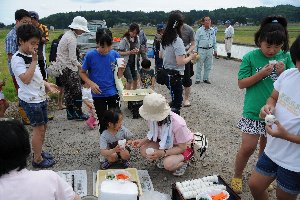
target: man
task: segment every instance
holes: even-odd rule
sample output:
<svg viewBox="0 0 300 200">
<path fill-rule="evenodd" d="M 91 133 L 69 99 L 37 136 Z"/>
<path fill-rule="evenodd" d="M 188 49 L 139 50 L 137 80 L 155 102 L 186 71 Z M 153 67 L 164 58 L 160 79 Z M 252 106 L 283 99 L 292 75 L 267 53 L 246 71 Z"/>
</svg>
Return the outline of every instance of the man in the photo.
<svg viewBox="0 0 300 200">
<path fill-rule="evenodd" d="M 140 29 L 139 35 L 140 45 L 140 49 L 142 60 L 147 59 L 147 38 L 145 33 L 143 29 Z"/>
<path fill-rule="evenodd" d="M 213 61 L 213 55 L 217 57 L 217 48 L 215 32 L 213 28 L 211 26 L 211 21 L 210 17 L 206 16 L 204 18 L 204 25 L 199 28 L 196 33 L 195 40 L 196 38 L 196 50 L 200 56 L 200 59 L 197 61 L 196 66 L 196 80 L 195 84 L 199 84 L 201 79 L 201 75 L 202 65 L 204 65 L 204 69 L 203 82 L 207 84 L 212 84 L 209 80 L 209 74 L 211 70 Z"/>
<path fill-rule="evenodd" d="M 184 77 L 183 75 L 182 83 L 184 87 L 184 96 L 183 105 L 184 107 L 188 107 L 191 105 L 189 100 L 189 96 L 190 96 L 192 82 L 191 78 L 194 74 L 193 67 L 193 65 L 191 61 L 185 65 Z M 186 53 L 187 55 L 191 53 L 194 50 L 195 46 L 195 39 L 194 30 L 189 25 L 185 24 L 183 24 L 181 31 L 182 38 L 184 45 L 186 49 Z"/>
<path fill-rule="evenodd" d="M 43 77 L 43 79 L 47 81 L 46 66 L 46 59 L 45 52 L 46 44 L 49 40 L 49 32 L 47 26 L 40 23 L 39 22 L 39 17 L 38 13 L 34 11 L 30 11 L 29 13 L 30 15 L 32 24 L 36 27 L 41 31 L 41 39 L 38 48 L 38 64 Z"/>
<path fill-rule="evenodd" d="M 16 33 L 16 29 L 20 26 L 24 24 L 29 24 L 31 23 L 31 19 L 29 14 L 28 11 L 27 11 L 23 9 L 20 9 L 15 12 L 15 22 L 16 20 L 15 26 L 7 35 L 5 40 L 7 57 L 8 57 L 8 65 L 9 71 L 12 77 L 13 82 L 17 93 L 18 93 L 18 89 L 19 87 L 17 83 L 11 68 L 11 60 L 13 55 L 17 52 L 18 48 L 17 37 Z M 25 125 L 29 125 L 30 123 L 29 119 L 27 117 L 25 112 L 21 106 L 19 104 L 19 113 L 22 118 L 22 120 Z"/>
<path fill-rule="evenodd" d="M 233 41 L 234 29 L 231 25 L 231 23 L 228 19 L 225 23 L 225 27 L 226 27 L 224 34 L 225 32 L 225 50 L 227 54 L 227 59 L 230 59 L 231 57 L 231 49 Z"/>
</svg>

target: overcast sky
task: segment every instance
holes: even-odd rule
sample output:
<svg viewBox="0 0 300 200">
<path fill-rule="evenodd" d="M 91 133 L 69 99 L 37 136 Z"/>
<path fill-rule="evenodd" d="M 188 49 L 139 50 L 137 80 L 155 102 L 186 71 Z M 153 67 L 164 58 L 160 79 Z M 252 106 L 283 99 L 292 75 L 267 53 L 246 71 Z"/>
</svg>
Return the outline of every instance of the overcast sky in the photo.
<svg viewBox="0 0 300 200">
<path fill-rule="evenodd" d="M 52 14 L 63 12 L 80 11 L 86 11 L 93 10 L 97 11 L 106 10 L 133 11 L 141 10 L 144 11 L 164 11 L 179 10 L 183 11 L 196 10 L 212 10 L 220 8 L 233 8 L 242 6 L 249 7 L 267 6 L 270 7 L 283 4 L 289 4 L 300 7 L 300 0 L 224 0 L 154 0 L 5 0 L 1 0 L 0 13 L 0 21 L 6 25 L 15 22 L 14 17 L 14 12 L 18 9 L 34 10 L 38 12 L 41 18 L 46 17 Z"/>
</svg>

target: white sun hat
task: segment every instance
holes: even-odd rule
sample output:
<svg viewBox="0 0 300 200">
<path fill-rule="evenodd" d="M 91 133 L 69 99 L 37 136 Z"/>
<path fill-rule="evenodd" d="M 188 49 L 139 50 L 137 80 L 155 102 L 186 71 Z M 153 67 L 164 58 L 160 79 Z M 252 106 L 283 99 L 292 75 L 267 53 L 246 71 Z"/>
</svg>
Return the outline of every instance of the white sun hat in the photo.
<svg viewBox="0 0 300 200">
<path fill-rule="evenodd" d="M 80 16 L 76 16 L 76 18 L 75 16 L 71 24 L 72 25 L 67 26 L 70 28 L 80 30 L 87 32 L 90 32 L 87 27 L 87 20 L 85 18 Z"/>
<path fill-rule="evenodd" d="M 143 101 L 143 105 L 139 108 L 139 113 L 144 119 L 148 120 L 157 121 L 161 121 L 163 120 L 170 114 L 171 110 L 169 105 L 166 101 L 165 97 L 163 95 L 155 93 L 151 93 L 153 94 L 146 95 Z"/>
</svg>

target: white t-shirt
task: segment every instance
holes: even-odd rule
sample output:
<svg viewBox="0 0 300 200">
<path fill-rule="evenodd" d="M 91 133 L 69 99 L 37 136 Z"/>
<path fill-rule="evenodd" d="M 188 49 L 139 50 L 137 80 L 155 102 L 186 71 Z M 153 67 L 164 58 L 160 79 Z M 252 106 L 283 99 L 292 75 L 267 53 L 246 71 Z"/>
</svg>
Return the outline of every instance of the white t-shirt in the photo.
<svg viewBox="0 0 300 200">
<path fill-rule="evenodd" d="M 22 100 L 28 103 L 38 103 L 42 102 L 46 100 L 46 95 L 44 83 L 42 75 L 38 66 L 38 64 L 36 68 L 33 76 L 29 84 L 27 84 L 23 83 L 19 77 L 21 74 L 25 73 L 29 66 L 32 61 L 32 57 L 33 56 L 24 54 L 18 51 L 13 55 L 11 62 L 11 67 L 19 87 L 18 92 L 18 97 Z"/>
<path fill-rule="evenodd" d="M 14 170 L 7 174 L 0 177 L 0 198 L 4 200 L 66 200 L 73 200 L 75 197 L 75 193 L 70 185 L 65 181 L 57 174 L 53 171 L 49 170 L 31 171 L 24 169 L 20 171 Z"/>
<path fill-rule="evenodd" d="M 92 103 L 93 103 L 92 93 L 91 92 L 91 88 L 88 88 L 82 87 L 82 100 L 87 100 Z"/>
<path fill-rule="evenodd" d="M 274 84 L 274 88 L 279 92 L 279 95 L 274 114 L 277 119 L 282 125 L 290 134 L 294 134 L 300 136 L 300 91 L 298 87 L 300 80 L 300 71 L 296 68 L 286 70 L 282 73 Z M 300 172 L 300 144 L 293 143 L 289 141 L 278 138 L 273 137 L 268 134 L 267 137 L 267 144 L 265 150 L 266 155 L 274 162 L 280 166 L 291 171 Z M 276 125 L 273 125 L 272 129 L 276 129 Z"/>
</svg>

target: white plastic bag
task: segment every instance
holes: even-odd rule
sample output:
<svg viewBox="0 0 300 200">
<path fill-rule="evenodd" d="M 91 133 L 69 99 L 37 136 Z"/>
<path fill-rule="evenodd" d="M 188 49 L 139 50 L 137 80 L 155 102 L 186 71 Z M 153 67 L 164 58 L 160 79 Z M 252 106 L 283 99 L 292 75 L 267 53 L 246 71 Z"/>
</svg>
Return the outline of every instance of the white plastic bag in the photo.
<svg viewBox="0 0 300 200">
<path fill-rule="evenodd" d="M 143 195 L 138 199 L 143 200 L 171 200 L 171 199 L 170 195 L 162 193 L 155 191 L 146 191 L 148 192 L 143 192 Z"/>
</svg>

